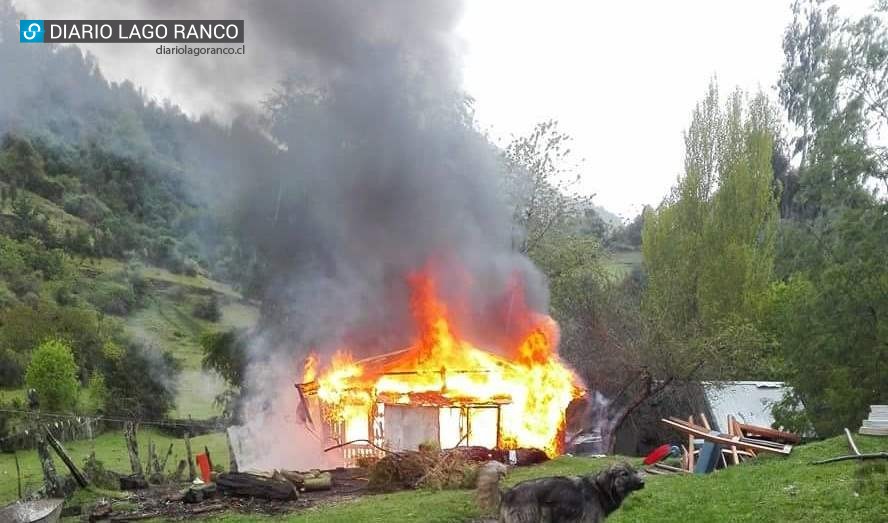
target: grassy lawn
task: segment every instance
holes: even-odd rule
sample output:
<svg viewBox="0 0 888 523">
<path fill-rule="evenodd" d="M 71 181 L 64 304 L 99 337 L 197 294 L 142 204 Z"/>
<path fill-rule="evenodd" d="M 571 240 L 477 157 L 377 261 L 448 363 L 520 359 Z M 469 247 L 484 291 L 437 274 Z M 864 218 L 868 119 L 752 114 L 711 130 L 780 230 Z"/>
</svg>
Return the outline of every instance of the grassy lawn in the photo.
<svg viewBox="0 0 888 523">
<path fill-rule="evenodd" d="M 95 451 L 97 457 L 107 469 L 122 473 L 130 473 L 130 467 L 122 431 L 112 431 L 101 435 L 93 440 L 88 440 L 64 443 L 66 450 L 70 453 L 77 464 L 81 465 L 91 452 Z M 169 437 L 149 428 L 141 428 L 138 434 L 140 446 L 140 456 L 144 464 L 147 457 L 148 440 L 154 441 L 162 460 L 170 443 L 174 443 L 174 451 L 167 464 L 167 470 L 171 472 L 175 470 L 179 460 L 185 457 L 184 440 Z M 14 454 L 0 453 L 0 506 L 17 499 L 17 480 Z M 43 481 L 41 466 L 35 450 L 17 452 L 21 468 L 23 489 L 26 492 L 39 488 Z M 192 451 L 196 454 L 203 451 L 204 445 L 208 448 L 215 464 L 228 465 L 228 455 L 227 444 L 224 434 L 217 433 L 192 438 Z M 67 473 L 63 463 L 54 456 L 56 471 Z"/>
<path fill-rule="evenodd" d="M 608 521 L 613 523 L 642 521 L 671 522 L 702 521 L 747 522 L 777 521 L 888 522 L 888 475 L 885 463 L 862 465 L 851 461 L 815 466 L 808 464 L 812 460 L 847 454 L 844 438 L 832 439 L 796 448 L 789 457 L 766 457 L 705 476 L 648 476 L 646 489 L 632 495 Z M 480 515 L 475 507 L 472 491 L 409 491 L 366 497 L 332 506 L 308 510 L 285 517 L 265 518 L 252 515 L 226 514 L 212 520 L 228 523 L 258 521 L 320 522 L 426 522 L 435 523 L 467 521 Z M 507 484 L 533 477 L 590 472 L 607 466 L 615 460 L 563 457 L 546 464 L 517 470 L 510 475 Z M 888 448 L 888 438 L 856 436 L 861 452 L 871 452 Z"/>
</svg>

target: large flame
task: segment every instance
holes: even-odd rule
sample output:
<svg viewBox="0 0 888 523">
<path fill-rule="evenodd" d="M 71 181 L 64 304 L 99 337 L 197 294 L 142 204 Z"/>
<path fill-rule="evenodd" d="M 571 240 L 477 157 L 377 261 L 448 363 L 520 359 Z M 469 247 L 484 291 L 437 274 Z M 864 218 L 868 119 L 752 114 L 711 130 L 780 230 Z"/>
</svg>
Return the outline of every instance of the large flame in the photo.
<svg viewBox="0 0 888 523">
<path fill-rule="evenodd" d="M 583 394 L 576 376 L 557 357 L 558 327 L 549 316 L 533 313 L 525 306 L 520 290 L 510 299 L 509 316 L 518 316 L 517 320 L 509 319 L 513 342 L 502 356 L 481 350 L 459 336 L 444 304 L 437 297 L 434 280 L 426 272 L 410 276 L 412 312 L 420 332 L 412 346 L 377 365 L 378 358 L 355 362 L 345 350 L 337 354 L 323 372 L 319 372 L 317 358 L 311 355 L 306 362 L 304 382 L 316 381 L 317 393 L 329 421 L 342 422 L 346 428 L 345 438 L 368 439 L 369 418 L 377 403 L 391 404 L 451 406 L 499 405 L 500 416 L 480 415 L 473 418 L 473 432 L 496 435 L 499 424 L 498 444 L 504 448 L 540 448 L 551 456 L 558 453 L 566 408 L 573 399 Z"/>
</svg>

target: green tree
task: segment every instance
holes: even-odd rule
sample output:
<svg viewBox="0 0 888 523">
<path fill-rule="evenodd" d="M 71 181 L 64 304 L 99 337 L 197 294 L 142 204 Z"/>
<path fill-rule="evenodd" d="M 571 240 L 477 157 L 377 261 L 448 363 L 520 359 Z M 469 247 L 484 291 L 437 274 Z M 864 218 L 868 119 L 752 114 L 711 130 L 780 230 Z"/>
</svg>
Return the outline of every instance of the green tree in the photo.
<svg viewBox="0 0 888 523">
<path fill-rule="evenodd" d="M 776 268 L 782 281 L 776 284 L 772 294 L 770 329 L 778 339 L 787 381 L 793 386 L 794 395 L 786 399 L 786 406 L 801 402 L 819 435 L 827 436 L 860 424 L 870 405 L 888 396 L 888 304 L 888 203 L 885 199 L 888 154 L 878 134 L 888 127 L 888 82 L 888 3 L 858 20 L 843 19 L 836 8 L 824 9 L 822 2 L 806 1 L 793 4 L 794 18 L 784 37 L 785 63 L 780 81 L 781 101 L 799 131 L 793 141 L 800 160 L 798 169 L 799 189 L 792 218 L 782 223 Z M 786 408 L 777 422 L 788 424 L 800 420 Z"/>
<path fill-rule="evenodd" d="M 643 258 L 648 281 L 642 309 L 650 325 L 650 341 L 689 369 L 694 362 L 705 362 L 704 371 L 712 377 L 728 377 L 764 373 L 761 359 L 768 345 L 755 326 L 764 308 L 773 264 L 777 203 L 772 186 L 771 156 L 777 120 L 765 97 L 760 94 L 750 99 L 738 91 L 731 95 L 725 107 L 721 107 L 717 86 L 713 82 L 703 102 L 697 105 L 685 139 L 686 147 L 685 168 L 671 194 L 658 209 L 648 211 L 644 217 L 643 240 Z"/>
<path fill-rule="evenodd" d="M 42 409 L 52 411 L 69 411 L 76 405 L 79 388 L 77 377 L 78 369 L 71 348 L 65 343 L 56 339 L 51 339 L 40 344 L 34 352 L 30 363 L 27 368 L 25 379 L 27 386 L 36 390 Z"/>
<path fill-rule="evenodd" d="M 589 206 L 591 198 L 581 196 L 573 192 L 572 187 L 582 178 L 571 159 L 570 136 L 559 130 L 555 120 L 538 123 L 529 135 L 517 138 L 506 147 L 503 154 L 506 169 L 505 190 L 509 202 L 513 208 L 513 224 L 522 229 L 513 237 L 514 249 L 526 254 L 531 253 L 543 243 L 548 236 L 555 235 L 567 225 L 570 220 L 581 218 L 583 209 Z"/>
</svg>

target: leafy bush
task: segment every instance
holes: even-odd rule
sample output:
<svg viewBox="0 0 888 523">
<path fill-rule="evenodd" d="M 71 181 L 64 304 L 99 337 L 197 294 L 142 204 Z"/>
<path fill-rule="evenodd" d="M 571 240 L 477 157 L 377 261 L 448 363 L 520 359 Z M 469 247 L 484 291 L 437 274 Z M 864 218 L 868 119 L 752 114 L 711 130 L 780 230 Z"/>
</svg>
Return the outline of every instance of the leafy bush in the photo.
<svg viewBox="0 0 888 523">
<path fill-rule="evenodd" d="M 123 316 L 129 313 L 137 304 L 137 298 L 131 286 L 113 281 L 96 281 L 90 294 L 89 301 L 101 311 L 108 314 Z"/>
<path fill-rule="evenodd" d="M 22 361 L 23 357 L 10 349 L 4 348 L 0 348 L 0 387 L 5 387 L 10 388 L 20 386 L 22 383 L 24 368 Z"/>
<path fill-rule="evenodd" d="M 119 358 L 105 361 L 104 374 L 108 393 L 106 397 L 106 411 L 110 414 L 149 419 L 160 419 L 175 405 L 177 379 L 181 366 L 169 352 L 161 352 L 155 348 L 149 347 L 136 342 L 128 342 Z"/>
<path fill-rule="evenodd" d="M 8 288 L 4 282 L 0 281 L 0 308 L 8 307 L 17 304 L 17 299 L 14 293 Z"/>
<path fill-rule="evenodd" d="M 34 352 L 32 358 L 25 375 L 25 380 L 28 387 L 36 389 L 42 410 L 63 411 L 71 410 L 76 405 L 79 386 L 77 379 L 77 368 L 71 348 L 61 340 L 53 339 L 41 343 Z"/>
<path fill-rule="evenodd" d="M 92 224 L 100 223 L 104 218 L 110 214 L 110 209 L 101 200 L 90 194 L 76 194 L 67 196 L 64 200 L 64 210 L 69 213 L 79 217 Z"/>
<path fill-rule="evenodd" d="M 195 305 L 193 309 L 193 316 L 213 322 L 217 322 L 221 317 L 221 311 L 218 299 L 215 294 L 205 299 L 200 299 Z"/>
<path fill-rule="evenodd" d="M 99 319 L 99 314 L 92 310 L 72 307 L 60 307 L 51 303 L 41 302 L 34 306 L 18 305 L 0 310 L 0 347 L 15 353 L 20 360 L 26 363 L 33 349 L 47 339 L 56 338 L 65 340 L 73 350 L 77 365 L 86 376 L 90 375 L 104 358 L 102 353 L 103 347 L 109 340 L 118 340 L 123 336 L 121 324 L 112 318 Z M 21 384 L 21 373 L 17 382 L 9 385 L 17 386 Z"/>
<path fill-rule="evenodd" d="M 204 351 L 202 362 L 203 368 L 216 370 L 231 386 L 241 387 L 247 364 L 247 350 L 242 331 L 233 329 L 223 332 L 206 332 L 199 341 Z"/>
</svg>

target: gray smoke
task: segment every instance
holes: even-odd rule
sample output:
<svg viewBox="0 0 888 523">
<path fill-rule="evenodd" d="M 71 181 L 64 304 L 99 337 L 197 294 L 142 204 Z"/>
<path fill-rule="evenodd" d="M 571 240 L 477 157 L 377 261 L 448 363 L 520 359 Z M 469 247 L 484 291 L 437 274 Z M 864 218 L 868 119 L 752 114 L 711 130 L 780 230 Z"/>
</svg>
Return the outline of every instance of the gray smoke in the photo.
<svg viewBox="0 0 888 523">
<path fill-rule="evenodd" d="M 420 270 L 433 275 L 464 336 L 492 350 L 522 324 L 509 316 L 517 307 L 513 283 L 520 282 L 531 310 L 545 311 L 548 298 L 544 279 L 528 260 L 512 250 L 514 232 L 509 209 L 504 200 L 497 151 L 473 125 L 470 101 L 462 94 L 459 70 L 459 42 L 454 33 L 462 5 L 453 1 L 222 1 L 204 2 L 144 1 L 113 5 L 98 2 L 33 0 L 17 3 L 35 18 L 206 19 L 244 18 L 247 56 L 168 57 L 139 46 L 103 44 L 86 46 L 108 70 L 129 71 L 137 83 L 171 91 L 188 106 L 209 110 L 232 120 L 226 151 L 195 139 L 186 148 L 194 165 L 203 174 L 202 195 L 224 212 L 244 242 L 254 250 L 263 302 L 262 321 L 252 342 L 253 362 L 246 379 L 250 394 L 244 412 L 252 438 L 261 437 L 262 453 L 252 453 L 247 466 L 302 468 L 320 463 L 304 461 L 305 454 L 317 456 L 322 443 L 294 423 L 294 383 L 300 376 L 302 359 L 310 350 L 327 355 L 346 348 L 359 357 L 404 348 L 417 333 L 410 312 L 408 276 Z"/>
</svg>

